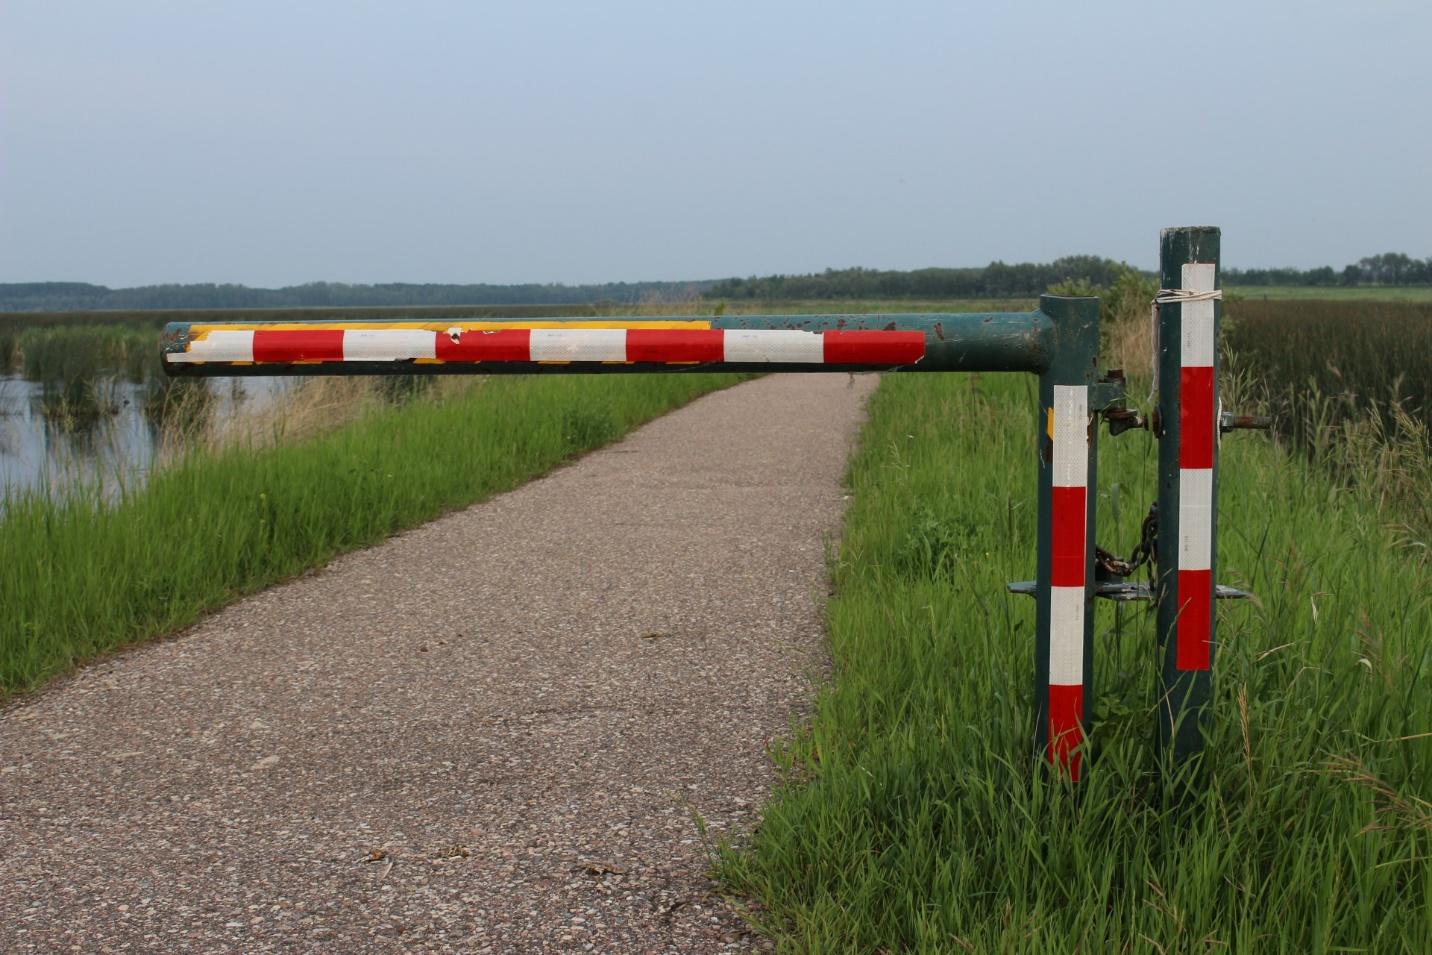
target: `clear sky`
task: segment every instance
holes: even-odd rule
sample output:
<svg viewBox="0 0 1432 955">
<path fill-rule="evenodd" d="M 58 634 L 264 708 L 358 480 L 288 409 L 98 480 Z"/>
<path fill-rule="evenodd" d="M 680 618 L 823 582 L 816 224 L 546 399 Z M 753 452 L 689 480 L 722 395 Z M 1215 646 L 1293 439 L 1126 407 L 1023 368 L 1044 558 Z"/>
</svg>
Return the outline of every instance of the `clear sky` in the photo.
<svg viewBox="0 0 1432 955">
<path fill-rule="evenodd" d="M 1160 226 L 1220 224 L 1228 265 L 1341 265 L 1379 251 L 1432 256 L 1432 2 L 1199 2 L 732 2 L 456 2 L 0 0 L 0 281 L 79 280 L 115 285 L 219 280 L 271 286 L 308 281 L 567 282 L 718 277 L 863 265 L 890 269 L 1040 259 L 1086 251 L 1153 267 Z"/>
</svg>

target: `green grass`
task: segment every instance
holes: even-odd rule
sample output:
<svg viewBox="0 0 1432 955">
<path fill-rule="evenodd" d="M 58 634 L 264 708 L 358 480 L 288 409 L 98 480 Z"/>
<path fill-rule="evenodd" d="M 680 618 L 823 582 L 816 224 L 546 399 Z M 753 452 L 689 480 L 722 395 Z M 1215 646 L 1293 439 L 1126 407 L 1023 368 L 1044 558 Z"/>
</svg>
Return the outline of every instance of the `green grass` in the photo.
<svg viewBox="0 0 1432 955">
<path fill-rule="evenodd" d="M 1045 779 L 1032 755 L 1033 601 L 1004 594 L 1004 582 L 1034 575 L 1033 382 L 1000 376 L 887 376 L 875 397 L 849 477 L 852 494 L 827 613 L 836 671 L 807 728 L 776 755 L 786 778 L 749 846 L 723 855 L 720 869 L 730 889 L 751 897 L 784 950 L 818 952 L 1432 952 L 1432 584 L 1426 544 L 1400 540 L 1372 507 L 1264 437 L 1241 433 L 1224 441 L 1220 520 L 1220 579 L 1256 591 L 1258 601 L 1221 606 L 1212 737 L 1198 790 L 1176 805 L 1153 770 L 1155 652 L 1151 622 L 1141 609 L 1101 607 L 1097 638 L 1095 759 L 1078 791 Z M 1155 455 L 1147 434 L 1100 438 L 1100 544 L 1127 552 L 1154 486 Z"/>
<path fill-rule="evenodd" d="M 206 611 L 434 516 L 515 486 L 579 453 L 609 442 L 637 424 L 738 378 L 727 374 L 494 378 L 459 396 L 382 407 L 321 438 L 256 453 L 246 449 L 194 454 L 107 506 L 84 494 L 58 502 L 35 493 L 0 500 L 0 697 L 36 686 L 88 658 L 189 625 Z"/>
<path fill-rule="evenodd" d="M 1315 286 L 1232 286 L 1225 289 L 1225 293 L 1230 299 L 1259 300 L 1280 300 L 1319 301 L 1412 302 L 1423 303 L 1432 302 L 1432 286 L 1357 286 L 1353 287 Z"/>
</svg>

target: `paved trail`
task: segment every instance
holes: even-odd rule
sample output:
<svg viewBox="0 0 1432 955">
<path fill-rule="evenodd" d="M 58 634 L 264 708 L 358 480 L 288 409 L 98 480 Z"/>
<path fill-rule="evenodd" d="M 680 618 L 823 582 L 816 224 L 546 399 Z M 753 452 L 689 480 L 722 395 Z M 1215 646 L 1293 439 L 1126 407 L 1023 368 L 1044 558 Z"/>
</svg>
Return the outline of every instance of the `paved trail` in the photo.
<svg viewBox="0 0 1432 955">
<path fill-rule="evenodd" d="M 763 749 L 810 696 L 810 677 L 825 665 L 819 613 L 826 541 L 839 525 L 842 468 L 874 376 L 771 376 L 705 398 L 542 480 L 337 561 L 321 572 L 234 604 L 181 637 L 90 668 L 66 683 L 0 714 L 0 951 L 490 951 L 703 952 L 746 949 L 754 944 L 704 874 L 705 857 L 693 812 L 718 832 L 749 825 L 773 778 Z"/>
</svg>

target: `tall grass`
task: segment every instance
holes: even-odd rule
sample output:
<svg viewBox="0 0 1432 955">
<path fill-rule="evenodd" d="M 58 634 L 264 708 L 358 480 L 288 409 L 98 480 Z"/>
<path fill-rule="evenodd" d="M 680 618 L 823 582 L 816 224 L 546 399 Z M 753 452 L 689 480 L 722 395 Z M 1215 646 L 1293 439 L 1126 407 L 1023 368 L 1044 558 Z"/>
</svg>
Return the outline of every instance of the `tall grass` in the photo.
<svg viewBox="0 0 1432 955">
<path fill-rule="evenodd" d="M 154 331 L 120 325 L 66 325 L 50 327 L 26 327 L 16 337 L 11 363 L 18 363 L 24 376 L 33 381 L 93 379 L 97 377 L 114 376 L 137 382 L 142 381 L 146 373 L 159 370 L 157 338 Z"/>
<path fill-rule="evenodd" d="M 1432 427 L 1432 304 L 1384 303 L 1243 301 L 1230 304 L 1226 310 L 1224 341 L 1267 385 L 1276 398 L 1291 397 L 1308 390 L 1347 399 L 1350 414 L 1383 416 L 1385 426 L 1395 423 L 1391 405 L 1400 404 L 1405 412 Z M 1293 418 L 1290 423 L 1297 427 L 1301 418 Z"/>
<path fill-rule="evenodd" d="M 1178 802 L 1153 770 L 1155 652 L 1151 620 L 1143 609 L 1101 606 L 1097 631 L 1095 751 L 1090 773 L 1076 789 L 1046 779 L 1032 753 L 1033 603 L 1004 593 L 1004 582 L 1033 576 L 1035 506 L 1034 427 L 988 425 L 1032 418 L 1032 383 L 996 376 L 887 376 L 877 394 L 848 478 L 853 496 L 834 572 L 835 595 L 827 609 L 835 671 L 808 728 L 776 753 L 786 779 L 748 847 L 724 854 L 720 868 L 729 885 L 759 902 L 757 914 L 785 950 L 816 952 L 1426 952 L 1432 949 L 1432 584 L 1427 549 L 1399 542 L 1367 500 L 1260 436 L 1241 434 L 1224 442 L 1220 508 L 1220 579 L 1255 591 L 1258 600 L 1221 606 L 1212 735 L 1197 787 Z M 1156 460 L 1147 434 L 1101 440 L 1099 543 L 1126 551 L 1153 491 Z"/>
<path fill-rule="evenodd" d="M 1432 304 L 1243 301 L 1229 304 L 1223 339 L 1234 388 L 1230 396 L 1240 409 L 1271 414 L 1282 437 L 1342 482 L 1377 500 L 1382 515 L 1399 515 L 1413 536 L 1432 542 L 1432 354 Z"/>
<path fill-rule="evenodd" d="M 454 508 L 509 488 L 698 395 L 737 380 L 730 375 L 693 375 L 497 378 L 436 391 L 429 399 L 373 405 L 358 419 L 333 429 L 318 418 L 312 435 L 278 434 L 267 448 L 243 441 L 217 446 L 205 445 L 150 476 L 148 483 L 107 504 L 96 492 L 54 500 L 36 493 L 6 497 L 0 532 L 0 696 L 31 687 L 94 655 L 185 626 L 212 608 Z"/>
</svg>

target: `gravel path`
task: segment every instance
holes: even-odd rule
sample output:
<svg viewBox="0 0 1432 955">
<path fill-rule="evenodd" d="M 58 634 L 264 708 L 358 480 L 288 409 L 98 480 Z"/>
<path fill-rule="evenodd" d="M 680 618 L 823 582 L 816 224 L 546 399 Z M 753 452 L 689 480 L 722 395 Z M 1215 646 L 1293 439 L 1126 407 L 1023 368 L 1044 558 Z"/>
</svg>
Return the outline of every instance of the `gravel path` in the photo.
<svg viewBox="0 0 1432 955">
<path fill-rule="evenodd" d="M 705 398 L 542 480 L 334 562 L 322 571 L 232 605 L 182 636 L 91 667 L 61 685 L 0 713 L 0 951 L 491 951 L 708 952 L 759 948 L 708 880 L 697 814 L 715 834 L 749 827 L 773 777 L 763 749 L 801 707 L 825 661 L 820 619 L 826 543 L 839 525 L 842 468 L 874 376 L 769 376 Z"/>
</svg>

